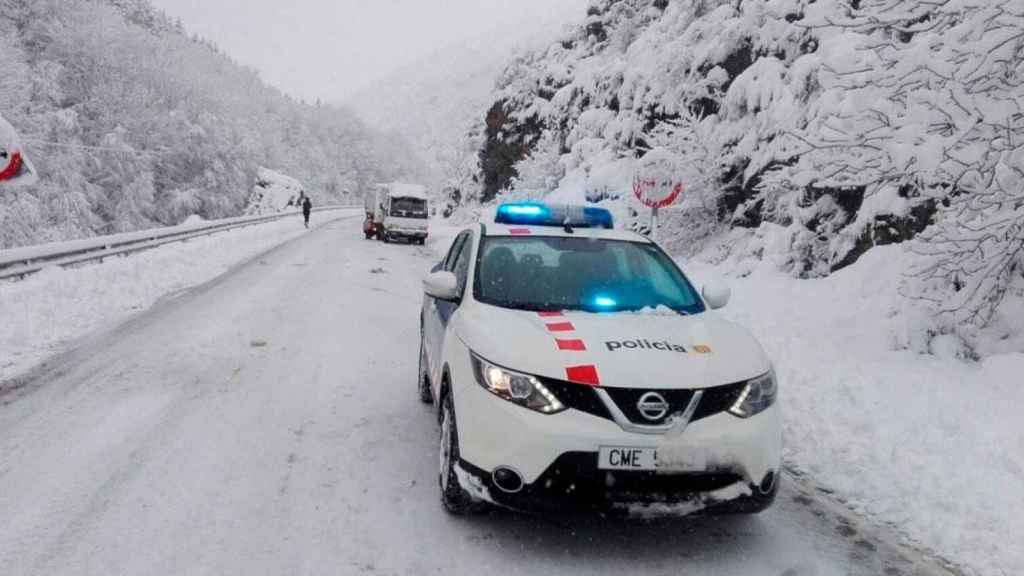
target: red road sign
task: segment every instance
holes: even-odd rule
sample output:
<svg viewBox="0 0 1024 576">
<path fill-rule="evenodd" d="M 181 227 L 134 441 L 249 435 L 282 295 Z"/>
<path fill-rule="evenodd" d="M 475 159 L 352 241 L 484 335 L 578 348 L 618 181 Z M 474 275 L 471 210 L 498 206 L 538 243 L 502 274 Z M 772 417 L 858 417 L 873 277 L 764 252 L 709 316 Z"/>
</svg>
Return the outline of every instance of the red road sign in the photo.
<svg viewBox="0 0 1024 576">
<path fill-rule="evenodd" d="M 678 178 L 678 169 L 675 157 L 670 151 L 663 149 L 650 150 L 639 163 L 633 186 L 636 197 L 647 206 L 651 208 L 662 208 L 670 205 L 677 201 L 684 189 L 682 182 Z"/>
</svg>

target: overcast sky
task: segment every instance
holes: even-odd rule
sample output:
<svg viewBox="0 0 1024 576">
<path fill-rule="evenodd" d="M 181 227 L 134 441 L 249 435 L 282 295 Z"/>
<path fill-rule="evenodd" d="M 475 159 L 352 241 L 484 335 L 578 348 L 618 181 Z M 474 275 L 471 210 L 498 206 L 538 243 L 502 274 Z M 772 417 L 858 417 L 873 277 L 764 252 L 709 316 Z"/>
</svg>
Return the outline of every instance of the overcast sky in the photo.
<svg viewBox="0 0 1024 576">
<path fill-rule="evenodd" d="M 257 68 L 267 81 L 295 95 L 311 100 L 319 98 L 328 101 L 341 99 L 376 79 L 437 49 L 502 28 L 510 34 L 521 34 L 523 28 L 539 21 L 582 19 L 588 0 L 153 0 L 156 5 L 183 22 L 187 29 L 211 40 L 241 63 Z"/>
</svg>

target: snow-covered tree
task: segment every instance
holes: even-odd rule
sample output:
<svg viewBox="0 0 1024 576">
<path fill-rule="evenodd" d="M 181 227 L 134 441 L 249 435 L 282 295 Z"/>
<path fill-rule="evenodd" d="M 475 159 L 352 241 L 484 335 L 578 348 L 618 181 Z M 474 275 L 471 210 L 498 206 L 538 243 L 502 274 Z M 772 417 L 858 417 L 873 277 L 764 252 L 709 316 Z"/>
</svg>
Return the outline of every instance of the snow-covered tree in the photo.
<svg viewBox="0 0 1024 576">
<path fill-rule="evenodd" d="M 346 111 L 332 106 L 306 106 L 266 85 L 253 70 L 238 65 L 204 41 L 187 37 L 178 25 L 153 8 L 148 0 L 0 0 L 0 112 L 18 128 L 42 178 L 36 185 L 0 195 L 0 248 L 47 240 L 65 239 L 145 226 L 177 224 L 192 214 L 215 218 L 241 214 L 259 166 L 272 166 L 303 180 L 319 203 L 342 200 L 343 190 L 418 173 L 422 169 L 402 141 L 377 135 Z"/>
<path fill-rule="evenodd" d="M 912 245 L 922 257 L 906 281 L 906 293 L 927 300 L 953 324 L 967 322 L 983 324 L 991 317 L 1012 279 L 1024 270 L 1024 39 L 1024 6 L 1013 0 L 924 1 L 920 0 L 863 0 L 857 10 L 838 0 L 808 4 L 803 24 L 818 31 L 820 50 L 795 64 L 815 71 L 821 91 L 806 115 L 806 125 L 792 130 L 788 138 L 794 163 L 768 177 L 776 184 L 862 190 L 868 200 L 877 195 L 889 198 L 865 202 L 868 207 L 886 207 L 888 213 L 917 209 L 923 213 L 935 213 L 933 219 L 918 218 L 921 228 L 934 221 Z M 847 231 L 847 236 L 872 241 L 875 230 L 889 224 L 861 207 L 857 226 Z M 844 247 L 841 238 L 833 247 L 835 253 Z"/>
</svg>

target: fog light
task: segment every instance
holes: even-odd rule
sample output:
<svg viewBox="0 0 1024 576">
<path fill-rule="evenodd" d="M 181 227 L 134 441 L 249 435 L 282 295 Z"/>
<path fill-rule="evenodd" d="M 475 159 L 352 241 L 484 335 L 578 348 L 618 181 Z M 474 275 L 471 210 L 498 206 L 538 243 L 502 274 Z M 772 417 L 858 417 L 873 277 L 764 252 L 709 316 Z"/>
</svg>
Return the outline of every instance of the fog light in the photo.
<svg viewBox="0 0 1024 576">
<path fill-rule="evenodd" d="M 492 474 L 492 479 L 495 486 L 504 492 L 509 493 L 516 493 L 522 490 L 524 483 L 522 478 L 519 473 L 512 469 L 507 467 L 497 467 Z"/>
</svg>

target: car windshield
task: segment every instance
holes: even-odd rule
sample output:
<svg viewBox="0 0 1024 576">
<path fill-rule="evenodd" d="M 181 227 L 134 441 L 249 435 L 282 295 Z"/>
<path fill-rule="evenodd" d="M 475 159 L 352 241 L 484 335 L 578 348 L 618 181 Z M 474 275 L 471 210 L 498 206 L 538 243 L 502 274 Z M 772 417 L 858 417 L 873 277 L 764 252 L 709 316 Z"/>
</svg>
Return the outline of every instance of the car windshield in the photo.
<svg viewBox="0 0 1024 576">
<path fill-rule="evenodd" d="M 645 309 L 667 308 L 683 314 L 703 313 L 705 307 L 689 281 L 674 263 L 656 245 L 638 242 L 556 237 L 490 237 L 482 240 L 474 287 L 474 297 L 479 301 L 506 308 L 532 310 L 581 310 L 597 312 L 638 311 Z"/>
<path fill-rule="evenodd" d="M 410 198 L 392 198 L 390 215 L 398 217 L 427 219 L 427 214 L 426 201 L 422 199 Z"/>
</svg>

